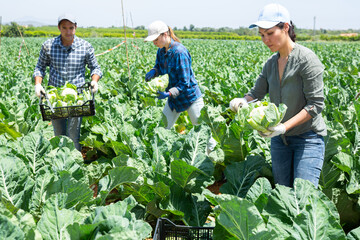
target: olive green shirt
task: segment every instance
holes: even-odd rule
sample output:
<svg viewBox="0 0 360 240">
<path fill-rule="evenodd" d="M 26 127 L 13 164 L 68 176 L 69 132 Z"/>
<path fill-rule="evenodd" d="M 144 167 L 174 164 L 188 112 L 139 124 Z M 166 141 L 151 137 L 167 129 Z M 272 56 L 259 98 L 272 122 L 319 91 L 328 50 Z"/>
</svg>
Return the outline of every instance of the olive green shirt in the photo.
<svg viewBox="0 0 360 240">
<path fill-rule="evenodd" d="M 311 130 L 320 135 L 324 136 L 327 134 L 325 122 L 322 117 L 321 113 L 325 106 L 324 102 L 323 83 L 323 75 L 324 67 L 316 55 L 309 49 L 296 43 L 293 49 L 289 56 L 284 70 L 282 79 L 280 84 L 278 68 L 278 63 L 279 53 L 272 55 L 265 64 L 254 86 L 247 95 L 260 100 L 269 92 L 270 101 L 278 105 L 282 102 L 288 107 L 284 118 L 281 122 L 285 122 L 304 109 L 311 115 L 312 119 L 287 131 L 284 135 L 289 136 L 298 135 Z"/>
</svg>

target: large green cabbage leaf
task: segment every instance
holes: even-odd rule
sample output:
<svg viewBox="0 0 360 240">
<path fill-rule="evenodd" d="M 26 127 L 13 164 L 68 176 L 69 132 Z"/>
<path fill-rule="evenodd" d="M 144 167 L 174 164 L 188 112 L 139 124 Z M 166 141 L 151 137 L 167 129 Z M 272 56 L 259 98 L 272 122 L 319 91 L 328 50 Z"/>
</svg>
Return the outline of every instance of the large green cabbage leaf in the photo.
<svg viewBox="0 0 360 240">
<path fill-rule="evenodd" d="M 323 193 L 317 190 L 313 184 L 308 181 L 301 179 L 295 179 L 294 188 L 276 185 L 275 189 L 271 190 L 271 186 L 268 180 L 264 179 L 255 183 L 249 190 L 249 195 L 245 199 L 232 195 L 225 194 L 219 195 L 207 194 L 207 198 L 216 206 L 215 211 L 217 218 L 216 220 L 217 224 L 213 234 L 220 239 L 221 236 L 227 236 L 227 239 L 277 239 L 280 235 L 282 239 L 346 239 L 345 234 L 340 224 L 340 217 L 333 202 L 326 197 Z"/>
</svg>

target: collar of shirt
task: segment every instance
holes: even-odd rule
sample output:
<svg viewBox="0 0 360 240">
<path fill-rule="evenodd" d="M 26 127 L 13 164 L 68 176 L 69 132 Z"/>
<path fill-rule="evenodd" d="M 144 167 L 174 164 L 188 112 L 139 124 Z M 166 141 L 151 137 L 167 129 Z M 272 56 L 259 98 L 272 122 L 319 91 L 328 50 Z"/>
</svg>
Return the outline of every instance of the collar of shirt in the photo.
<svg viewBox="0 0 360 240">
<path fill-rule="evenodd" d="M 74 49 L 81 45 L 80 40 L 75 34 L 74 36 L 74 40 L 71 46 L 69 47 L 73 49 Z M 54 44 L 58 45 L 63 48 L 64 48 L 66 47 L 62 44 L 61 39 L 61 35 L 60 35 L 55 39 Z"/>
<path fill-rule="evenodd" d="M 171 38 L 170 37 L 171 41 L 169 45 L 168 51 L 167 52 L 165 47 L 164 46 L 161 50 L 161 51 L 164 55 L 168 55 L 172 52 L 174 43 L 174 40 Z"/>
<path fill-rule="evenodd" d="M 289 54 L 288 57 L 289 59 L 292 55 L 297 54 L 295 52 L 297 51 L 298 45 L 296 42 L 294 46 L 293 47 L 293 48 Z M 280 58 L 280 54 L 281 53 L 277 52 L 276 55 L 278 59 Z"/>
</svg>

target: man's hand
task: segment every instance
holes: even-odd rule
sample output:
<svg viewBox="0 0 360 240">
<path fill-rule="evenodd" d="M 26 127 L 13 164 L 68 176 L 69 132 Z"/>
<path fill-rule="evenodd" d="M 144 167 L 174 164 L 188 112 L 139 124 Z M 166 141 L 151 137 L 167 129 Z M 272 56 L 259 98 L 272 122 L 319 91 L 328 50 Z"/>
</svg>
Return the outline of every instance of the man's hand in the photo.
<svg viewBox="0 0 360 240">
<path fill-rule="evenodd" d="M 98 82 L 94 80 L 92 80 L 90 84 L 91 86 L 91 91 L 92 93 L 96 93 L 98 90 Z"/>
<path fill-rule="evenodd" d="M 283 134 L 285 134 L 286 130 L 286 128 L 284 124 L 281 123 L 273 127 L 269 127 L 268 130 L 272 132 L 270 134 L 266 134 L 262 133 L 259 132 L 260 135 L 264 137 L 270 138 Z"/>
<path fill-rule="evenodd" d="M 244 107 L 242 106 L 247 106 L 248 104 L 246 99 L 244 98 L 235 98 L 231 100 L 229 106 L 232 111 L 237 112 L 239 108 Z"/>
<path fill-rule="evenodd" d="M 40 97 L 41 95 L 41 93 L 45 94 L 45 91 L 41 84 L 42 83 L 39 83 L 35 85 L 35 93 L 37 97 Z"/>
<path fill-rule="evenodd" d="M 146 75 L 145 78 L 146 82 L 150 81 L 152 79 L 156 76 L 156 70 L 155 69 L 151 69 Z"/>
<path fill-rule="evenodd" d="M 168 92 L 164 92 L 158 91 L 157 93 L 160 95 L 156 98 L 160 99 L 164 99 L 170 96 L 170 93 Z"/>
</svg>

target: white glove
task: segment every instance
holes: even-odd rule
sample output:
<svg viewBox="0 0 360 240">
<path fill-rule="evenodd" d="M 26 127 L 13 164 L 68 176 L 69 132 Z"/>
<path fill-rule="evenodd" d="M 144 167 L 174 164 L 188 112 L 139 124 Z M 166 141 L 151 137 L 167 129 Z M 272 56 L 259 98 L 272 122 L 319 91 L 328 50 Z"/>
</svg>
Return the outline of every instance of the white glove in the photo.
<svg viewBox="0 0 360 240">
<path fill-rule="evenodd" d="M 268 130 L 272 132 L 269 134 L 260 133 L 261 136 L 271 138 L 285 133 L 286 132 L 286 128 L 284 124 L 281 123 L 273 127 L 269 127 Z"/>
<path fill-rule="evenodd" d="M 92 82 L 91 80 L 90 86 L 91 84 L 91 89 L 92 93 L 96 93 L 98 90 L 98 82 L 93 80 Z"/>
<path fill-rule="evenodd" d="M 39 83 L 35 85 L 35 93 L 37 97 L 40 97 L 42 92 L 43 93 L 45 94 L 45 91 L 41 84 L 42 83 Z"/>
<path fill-rule="evenodd" d="M 229 107 L 232 111 L 237 112 L 239 107 L 242 108 L 240 107 L 246 106 L 248 105 L 247 100 L 244 98 L 235 98 L 230 101 Z"/>
</svg>

